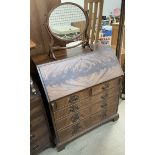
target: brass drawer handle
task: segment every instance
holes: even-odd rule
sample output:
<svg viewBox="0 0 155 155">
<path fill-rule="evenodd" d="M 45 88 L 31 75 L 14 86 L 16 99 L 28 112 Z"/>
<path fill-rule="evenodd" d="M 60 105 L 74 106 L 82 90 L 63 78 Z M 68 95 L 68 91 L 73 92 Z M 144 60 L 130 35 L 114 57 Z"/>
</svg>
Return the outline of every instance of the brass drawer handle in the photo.
<svg viewBox="0 0 155 155">
<path fill-rule="evenodd" d="M 101 108 L 104 108 L 104 105 L 101 105 Z"/>
<path fill-rule="evenodd" d="M 78 105 L 74 105 L 72 106 L 71 106 L 69 110 L 70 112 L 74 112 L 79 109 Z"/>
<path fill-rule="evenodd" d="M 110 84 L 109 83 L 105 83 L 102 87 L 102 89 L 104 89 L 109 88 Z"/>
<path fill-rule="evenodd" d="M 107 118 L 107 114 L 105 110 L 102 114 L 102 115 L 103 120 L 106 116 Z"/>
<path fill-rule="evenodd" d="M 78 124 L 80 123 L 76 124 L 76 125 L 72 127 L 73 132 L 72 130 L 72 135 L 74 135 L 78 133 L 80 128 L 82 127 Z"/>
<path fill-rule="evenodd" d="M 102 96 L 100 97 L 104 100 L 107 98 L 108 94 L 107 92 L 104 96 Z"/>
<path fill-rule="evenodd" d="M 75 110 L 74 106 L 70 106 L 72 107 L 69 107 L 69 112 L 74 112 Z"/>
<path fill-rule="evenodd" d="M 74 96 L 70 96 L 69 102 L 74 103 L 78 101 L 79 100 L 79 96 L 75 95 Z"/>
<path fill-rule="evenodd" d="M 74 105 L 74 109 L 77 110 L 79 109 L 78 105 Z"/>
<path fill-rule="evenodd" d="M 101 105 L 101 108 L 103 108 L 107 106 L 107 103 L 105 103 Z"/>
<path fill-rule="evenodd" d="M 76 114 L 72 116 L 71 119 L 72 122 L 76 122 L 79 118 L 79 116 L 80 115 Z"/>
</svg>

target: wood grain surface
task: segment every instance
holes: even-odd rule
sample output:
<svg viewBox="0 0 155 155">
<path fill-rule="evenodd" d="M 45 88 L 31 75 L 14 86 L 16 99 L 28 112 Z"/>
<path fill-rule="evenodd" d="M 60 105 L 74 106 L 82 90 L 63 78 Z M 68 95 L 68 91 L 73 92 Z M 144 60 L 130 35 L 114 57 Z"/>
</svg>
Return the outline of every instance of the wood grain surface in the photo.
<svg viewBox="0 0 155 155">
<path fill-rule="evenodd" d="M 113 79 L 122 75 L 123 75 L 123 72 L 117 59 L 112 48 L 108 47 L 99 47 L 97 45 L 95 49 L 94 47 L 94 52 L 89 53 L 69 58 L 48 63 L 42 65 L 38 65 L 37 67 L 43 86 L 47 96 L 48 101 L 50 102 L 60 98 L 85 89 L 103 82 Z"/>
</svg>

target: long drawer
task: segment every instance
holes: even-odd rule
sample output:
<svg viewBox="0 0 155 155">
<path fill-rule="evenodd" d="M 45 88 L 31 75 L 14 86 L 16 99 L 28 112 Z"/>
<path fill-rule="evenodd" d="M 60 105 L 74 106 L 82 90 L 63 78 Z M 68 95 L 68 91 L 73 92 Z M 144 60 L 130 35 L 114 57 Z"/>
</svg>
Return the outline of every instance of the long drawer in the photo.
<svg viewBox="0 0 155 155">
<path fill-rule="evenodd" d="M 66 140 L 67 140 L 73 136 L 74 136 L 79 133 L 95 125 L 96 125 L 108 117 L 109 117 L 116 113 L 117 111 L 117 106 L 113 105 L 110 109 L 106 110 L 107 109 L 102 110 L 99 112 L 95 114 L 90 116 L 90 117 L 79 122 L 70 127 L 63 129 L 65 130 L 58 131 L 59 141 L 62 142 Z"/>
<path fill-rule="evenodd" d="M 98 94 L 94 96 L 92 96 L 86 99 L 81 101 L 82 102 L 73 103 L 68 107 L 58 110 L 53 112 L 55 120 L 60 119 L 71 114 L 72 114 L 79 109 L 79 110 L 92 104 L 93 103 L 99 102 L 105 100 L 110 97 L 114 96 L 118 96 L 119 92 L 119 87 L 115 87 L 110 89 L 108 89 L 102 93 Z"/>
<path fill-rule="evenodd" d="M 98 102 L 94 104 L 93 103 L 87 107 L 83 109 L 75 111 L 74 113 L 66 117 L 59 120 L 56 120 L 55 122 L 57 130 L 63 129 L 65 127 L 77 122 L 78 121 L 84 119 L 97 112 L 102 110 L 103 109 L 109 109 L 109 106 L 113 105 L 117 106 L 118 100 L 118 96 L 114 96 L 110 98 L 108 98 L 105 100 L 102 99 Z"/>
</svg>

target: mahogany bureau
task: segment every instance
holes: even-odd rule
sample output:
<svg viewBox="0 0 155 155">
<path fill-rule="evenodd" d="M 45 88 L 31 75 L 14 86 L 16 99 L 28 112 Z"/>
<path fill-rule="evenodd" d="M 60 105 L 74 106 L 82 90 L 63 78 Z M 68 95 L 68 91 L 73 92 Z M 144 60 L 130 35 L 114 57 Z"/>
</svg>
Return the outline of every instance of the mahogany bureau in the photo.
<svg viewBox="0 0 155 155">
<path fill-rule="evenodd" d="M 119 118 L 119 114 L 117 113 L 119 100 L 120 84 L 120 77 L 124 74 L 117 59 L 113 51 L 110 47 L 98 47 L 97 45 L 93 52 L 79 55 L 73 57 L 38 65 L 37 66 L 38 71 L 40 78 L 46 97 L 52 124 L 53 124 L 55 137 L 55 141 L 58 151 L 64 149 L 65 145 L 69 142 L 78 137 L 98 126 L 109 121 L 115 121 Z"/>
</svg>

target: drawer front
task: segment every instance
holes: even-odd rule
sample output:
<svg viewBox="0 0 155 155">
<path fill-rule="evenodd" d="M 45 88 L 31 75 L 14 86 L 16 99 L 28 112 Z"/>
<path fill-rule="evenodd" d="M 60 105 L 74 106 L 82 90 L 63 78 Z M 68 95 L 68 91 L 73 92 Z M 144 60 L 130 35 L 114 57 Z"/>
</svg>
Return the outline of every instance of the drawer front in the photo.
<svg viewBox="0 0 155 155">
<path fill-rule="evenodd" d="M 108 100 L 103 100 L 94 104 L 92 104 L 89 106 L 85 108 L 78 111 L 74 112 L 74 114 L 70 115 L 67 117 L 54 121 L 56 122 L 56 126 L 57 130 L 63 129 L 64 128 L 75 123 L 80 120 L 84 119 L 97 112 L 102 110 L 103 109 L 108 107 L 109 106 L 113 105 L 117 105 L 117 103 L 118 101 L 116 96 L 112 97 L 107 99 Z"/>
<path fill-rule="evenodd" d="M 40 95 L 38 95 L 34 96 L 34 97 L 30 99 L 31 104 L 30 105 L 30 109 L 32 109 L 37 106 L 38 106 L 38 103 L 39 105 L 42 101 L 42 99 Z"/>
<path fill-rule="evenodd" d="M 34 107 L 30 109 L 30 116 L 33 117 L 34 115 L 34 117 L 38 115 L 43 112 L 43 110 L 41 104 L 42 103 L 38 103 L 36 107 L 35 105 Z"/>
<path fill-rule="evenodd" d="M 47 135 L 43 137 L 39 139 L 38 139 L 35 141 L 30 141 L 30 148 L 31 154 L 37 154 L 46 148 L 47 145 L 51 145 L 49 144 L 51 143 L 48 135 Z"/>
<path fill-rule="evenodd" d="M 58 134 L 60 142 L 64 141 L 81 132 L 88 128 L 90 125 L 90 119 L 89 118 L 84 120 L 80 122 L 79 122 L 76 124 L 75 124 L 72 126 L 63 130 L 58 132 Z"/>
<path fill-rule="evenodd" d="M 58 119 L 60 119 L 71 114 L 75 114 L 73 113 L 76 112 L 76 111 L 89 105 L 90 105 L 90 98 L 86 98 L 88 99 L 85 99 L 79 102 L 71 104 L 69 107 L 65 107 L 64 109 L 58 110 L 53 113 L 54 114 L 54 118 L 57 120 Z"/>
<path fill-rule="evenodd" d="M 46 124 L 43 124 L 37 128 L 36 129 L 31 131 L 30 134 L 30 146 L 31 154 L 38 153 L 45 148 L 46 148 L 46 146 L 51 144 L 50 139 L 50 135 Z"/>
<path fill-rule="evenodd" d="M 101 111 L 100 112 L 96 114 L 91 116 L 91 126 L 92 126 L 99 123 L 105 119 L 117 113 L 117 106 L 114 105 L 109 108 L 107 110 L 106 108 Z"/>
<path fill-rule="evenodd" d="M 73 94 L 69 96 L 65 97 L 61 99 L 55 100 L 57 101 L 52 102 L 53 110 L 55 111 L 60 109 L 71 105 L 81 101 L 82 100 L 89 97 L 90 91 L 90 89 L 86 89 L 86 90 L 81 91 Z"/>
<path fill-rule="evenodd" d="M 93 87 L 92 88 L 92 95 L 95 95 L 105 91 L 106 90 L 114 87 L 118 87 L 119 85 L 119 79 L 121 78 L 117 78 L 117 79 L 112 80 L 98 85 Z"/>
<path fill-rule="evenodd" d="M 119 87 L 115 87 L 110 89 L 109 89 L 101 93 L 94 96 L 92 96 L 79 102 L 71 104 L 70 106 L 63 109 L 58 110 L 53 112 L 54 116 L 55 119 L 57 119 L 55 120 L 60 119 L 66 116 L 74 113 L 75 111 L 83 109 L 83 108 L 88 106 L 92 104 L 92 103 L 96 103 L 104 100 L 107 98 L 114 96 L 118 96 L 119 94 Z"/>
<path fill-rule="evenodd" d="M 86 119 L 83 120 L 77 123 L 72 126 L 60 131 L 58 131 L 58 134 L 60 142 L 67 140 L 73 136 L 74 136 L 79 133 L 99 123 L 105 119 L 111 116 L 117 112 L 117 107 L 118 106 L 114 105 L 112 106 L 107 109 L 106 108 L 99 112 L 93 115 L 92 115 Z"/>
<path fill-rule="evenodd" d="M 91 103 L 94 103 L 102 101 L 114 96 L 117 97 L 115 96 L 119 96 L 119 87 L 116 87 L 109 89 L 96 95 L 91 97 Z"/>
<path fill-rule="evenodd" d="M 34 141 L 43 137 L 47 135 L 48 133 L 49 135 L 49 132 L 46 124 L 43 123 L 42 125 L 35 129 L 32 129 L 30 132 L 30 140 L 33 141 Z"/>
<path fill-rule="evenodd" d="M 33 128 L 42 123 L 45 123 L 46 119 L 45 121 L 45 117 L 43 113 L 39 115 L 35 116 L 37 117 L 32 117 L 31 115 L 30 120 L 31 128 Z"/>
</svg>

